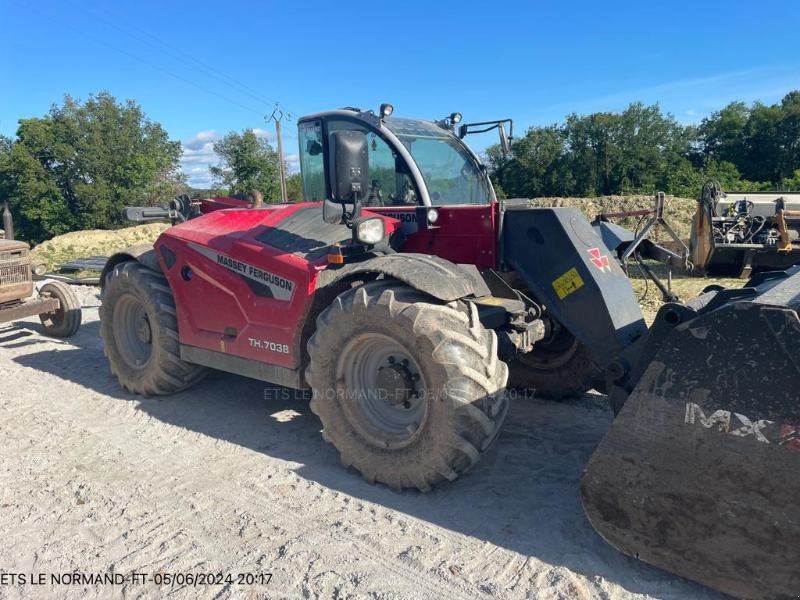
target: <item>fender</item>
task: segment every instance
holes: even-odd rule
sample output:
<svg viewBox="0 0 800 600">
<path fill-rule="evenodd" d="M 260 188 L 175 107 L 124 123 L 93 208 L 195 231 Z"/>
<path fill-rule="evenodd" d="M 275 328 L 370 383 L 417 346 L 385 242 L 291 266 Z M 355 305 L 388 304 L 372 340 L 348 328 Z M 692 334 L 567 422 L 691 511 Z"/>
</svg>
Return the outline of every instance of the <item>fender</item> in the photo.
<svg viewBox="0 0 800 600">
<path fill-rule="evenodd" d="M 106 263 L 101 274 L 100 281 L 101 290 L 103 289 L 107 275 L 119 264 L 130 261 L 136 261 L 153 270 L 160 273 L 163 272 L 156 253 L 153 244 L 138 244 L 129 247 L 111 256 Z"/>
<path fill-rule="evenodd" d="M 327 269 L 321 276 L 321 285 L 331 285 L 357 274 L 381 274 L 398 280 L 443 302 L 450 302 L 469 296 L 489 294 L 476 269 L 474 274 L 470 272 L 469 266 L 462 266 L 432 255 L 408 253 L 400 253 L 381 256 L 345 266 L 339 269 Z"/>
</svg>

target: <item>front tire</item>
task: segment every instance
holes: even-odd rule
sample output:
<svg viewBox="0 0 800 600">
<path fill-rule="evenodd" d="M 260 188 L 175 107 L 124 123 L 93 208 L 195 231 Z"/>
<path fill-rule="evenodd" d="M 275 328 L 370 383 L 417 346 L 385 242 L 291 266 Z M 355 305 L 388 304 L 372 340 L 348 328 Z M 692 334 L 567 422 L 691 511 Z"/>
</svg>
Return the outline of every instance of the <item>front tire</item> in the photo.
<svg viewBox="0 0 800 600">
<path fill-rule="evenodd" d="M 307 345 L 311 362 L 305 375 L 314 392 L 310 407 L 322 421 L 324 438 L 339 450 L 343 465 L 356 467 L 367 481 L 384 483 L 395 489 L 415 488 L 425 492 L 440 481 L 453 480 L 473 466 L 496 438 L 509 406 L 505 388 L 508 375 L 507 365 L 498 359 L 496 334 L 480 324 L 475 306 L 458 301 L 445 305 L 431 303 L 431 297 L 389 279 L 365 284 L 340 295 L 317 319 L 317 329 Z"/>
<path fill-rule="evenodd" d="M 100 331 L 111 370 L 126 390 L 141 395 L 166 395 L 186 389 L 206 375 L 206 368 L 181 360 L 180 355 L 176 308 L 168 283 L 162 275 L 134 261 L 118 264 L 106 278 L 100 310 Z"/>
</svg>

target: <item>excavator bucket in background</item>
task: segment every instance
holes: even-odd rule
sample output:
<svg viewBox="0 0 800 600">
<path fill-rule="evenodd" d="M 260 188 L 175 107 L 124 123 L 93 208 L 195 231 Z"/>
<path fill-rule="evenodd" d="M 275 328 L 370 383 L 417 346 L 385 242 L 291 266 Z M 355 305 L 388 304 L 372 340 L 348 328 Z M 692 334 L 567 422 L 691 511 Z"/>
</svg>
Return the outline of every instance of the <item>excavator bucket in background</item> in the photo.
<svg viewBox="0 0 800 600">
<path fill-rule="evenodd" d="M 685 305 L 667 304 L 661 309 L 646 341 L 636 350 L 641 359 L 625 389 L 617 387 L 611 397 L 628 394 L 616 420 L 587 465 L 582 482 L 582 502 L 590 522 L 602 537 L 621 551 L 653 565 L 737 597 L 759 599 L 800 598 L 800 317 L 800 266 L 789 271 L 756 275 L 744 289 L 710 291 Z"/>
</svg>

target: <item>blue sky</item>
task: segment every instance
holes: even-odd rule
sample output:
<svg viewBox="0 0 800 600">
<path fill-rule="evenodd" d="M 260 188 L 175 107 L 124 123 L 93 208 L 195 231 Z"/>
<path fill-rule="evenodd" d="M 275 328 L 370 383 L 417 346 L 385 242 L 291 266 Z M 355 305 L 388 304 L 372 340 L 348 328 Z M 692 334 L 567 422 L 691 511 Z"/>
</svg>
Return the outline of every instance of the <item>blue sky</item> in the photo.
<svg viewBox="0 0 800 600">
<path fill-rule="evenodd" d="M 621 2 L 419 2 L 330 2 L 160 1 L 0 0 L 0 134 L 13 135 L 19 118 L 42 115 L 67 92 L 80 99 L 105 88 L 120 99 L 133 98 L 185 148 L 182 167 L 192 183 L 201 187 L 211 182 L 206 168 L 215 162 L 212 143 L 227 131 L 253 128 L 273 141 L 273 128 L 263 120 L 277 100 L 294 116 L 347 105 L 376 108 L 381 101 L 393 102 L 398 116 L 438 118 L 458 109 L 469 120 L 512 117 L 518 133 L 531 126 L 556 122 L 572 111 L 620 110 L 632 101 L 657 102 L 683 122 L 695 122 L 732 100 L 776 102 L 789 90 L 800 88 L 800 50 L 795 42 L 800 25 L 800 3 L 795 1 Z M 291 165 L 296 168 L 296 138 L 294 121 L 286 123 L 285 147 Z M 493 136 L 471 141 L 478 150 L 495 141 Z"/>
</svg>

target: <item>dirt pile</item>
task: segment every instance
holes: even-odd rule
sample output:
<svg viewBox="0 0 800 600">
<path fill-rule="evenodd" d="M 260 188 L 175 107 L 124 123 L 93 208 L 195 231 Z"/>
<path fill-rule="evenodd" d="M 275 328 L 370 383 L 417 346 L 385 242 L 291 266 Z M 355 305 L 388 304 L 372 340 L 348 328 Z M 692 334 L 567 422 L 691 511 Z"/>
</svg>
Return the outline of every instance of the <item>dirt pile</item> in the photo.
<svg viewBox="0 0 800 600">
<path fill-rule="evenodd" d="M 87 230 L 77 231 L 57 236 L 36 246 L 32 251 L 33 257 L 46 263 L 48 270 L 53 270 L 58 264 L 79 258 L 94 256 L 106 256 L 132 245 L 153 242 L 159 234 L 170 226 L 166 223 L 151 223 L 115 230 Z"/>
<path fill-rule="evenodd" d="M 653 196 L 603 196 L 592 198 L 535 198 L 530 201 L 532 206 L 557 206 L 576 207 L 582 210 L 589 220 L 594 219 L 598 214 L 640 210 L 653 208 Z M 691 232 L 692 220 L 697 204 L 696 200 L 691 199 L 668 196 L 665 203 L 665 218 L 683 240 L 688 240 Z M 630 217 L 622 219 L 613 219 L 616 224 L 634 231 L 640 226 L 640 217 Z M 653 237 L 654 241 L 666 241 L 670 239 L 666 232 L 657 227 L 654 231 Z"/>
</svg>

